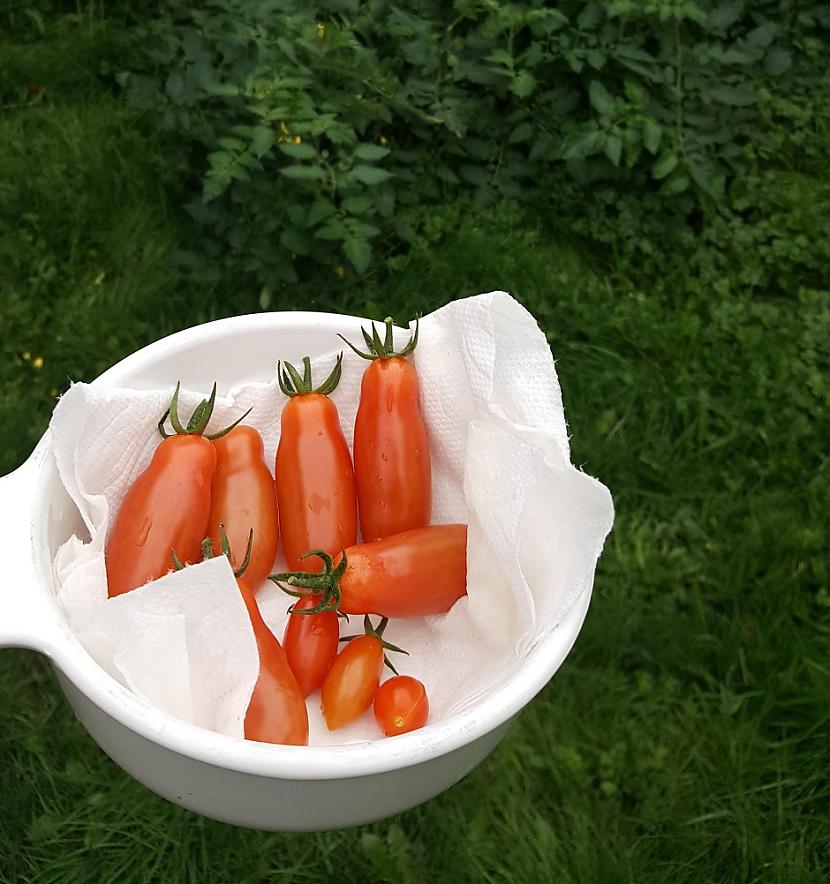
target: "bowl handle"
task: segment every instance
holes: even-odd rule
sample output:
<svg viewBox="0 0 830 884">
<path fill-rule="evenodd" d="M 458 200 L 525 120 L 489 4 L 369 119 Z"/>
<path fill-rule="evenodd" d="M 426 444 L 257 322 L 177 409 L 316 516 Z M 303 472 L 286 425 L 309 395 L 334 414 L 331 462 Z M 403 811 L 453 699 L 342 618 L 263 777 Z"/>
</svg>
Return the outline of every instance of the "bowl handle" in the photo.
<svg viewBox="0 0 830 884">
<path fill-rule="evenodd" d="M 23 465 L 13 472 L 0 478 L 0 540 L 8 554 L 5 573 L 0 583 L 0 647 L 24 647 L 40 651 L 55 659 L 66 643 L 67 628 L 60 617 L 55 600 L 38 577 L 33 538 L 33 500 L 38 472 L 38 465 L 43 456 L 41 444 Z"/>
</svg>

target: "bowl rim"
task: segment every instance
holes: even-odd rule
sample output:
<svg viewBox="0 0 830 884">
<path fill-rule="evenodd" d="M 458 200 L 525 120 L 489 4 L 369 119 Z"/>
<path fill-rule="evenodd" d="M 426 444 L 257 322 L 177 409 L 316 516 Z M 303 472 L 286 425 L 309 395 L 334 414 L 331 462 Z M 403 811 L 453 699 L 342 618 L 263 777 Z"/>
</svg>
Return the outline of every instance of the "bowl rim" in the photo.
<svg viewBox="0 0 830 884">
<path fill-rule="evenodd" d="M 47 595 L 58 621 L 59 639 L 40 647 L 76 688 L 111 718 L 150 741 L 189 758 L 226 769 L 276 779 L 302 781 L 363 777 L 417 765 L 459 750 L 510 721 L 547 684 L 571 650 L 586 617 L 593 585 L 586 586 L 569 604 L 559 622 L 541 635 L 527 653 L 524 663 L 474 705 L 419 730 L 395 737 L 331 746 L 286 746 L 261 743 L 221 734 L 173 717 L 138 697 L 97 663 L 68 625 L 58 605 L 45 531 L 50 490 L 57 475 L 50 434 L 47 430 L 29 461 L 33 469 L 32 533 L 34 565 L 39 568 L 38 589 Z M 353 325 L 355 332 L 366 319 L 347 315 L 304 311 L 289 311 L 234 316 L 194 326 L 155 341 L 120 360 L 91 383 L 100 386 L 113 386 L 160 358 L 194 342 L 201 343 L 277 323 L 281 328 L 318 326 L 322 330 Z"/>
</svg>

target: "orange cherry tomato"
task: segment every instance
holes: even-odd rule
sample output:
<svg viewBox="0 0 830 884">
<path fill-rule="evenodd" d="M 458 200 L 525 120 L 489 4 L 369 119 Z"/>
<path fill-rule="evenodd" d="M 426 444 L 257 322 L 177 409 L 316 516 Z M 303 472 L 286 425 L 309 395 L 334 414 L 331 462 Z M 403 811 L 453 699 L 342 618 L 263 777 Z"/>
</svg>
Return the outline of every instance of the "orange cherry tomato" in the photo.
<svg viewBox="0 0 830 884">
<path fill-rule="evenodd" d="M 277 504 L 273 479 L 264 461 L 264 447 L 260 434 L 251 426 L 239 426 L 213 443 L 217 456 L 217 463 L 212 485 L 212 496 L 207 535 L 211 538 L 214 555 L 221 554 L 220 525 L 224 524 L 231 550 L 239 553 L 246 549 L 249 533 L 253 529 L 253 540 L 250 558 L 245 574 L 246 583 L 256 591 L 272 569 L 277 550 L 278 536 L 278 521 Z M 232 565 L 236 569 L 242 563 L 232 556 Z"/>
<path fill-rule="evenodd" d="M 308 719 L 304 696 L 290 668 L 286 654 L 280 643 L 263 620 L 252 591 L 243 580 L 236 580 L 247 608 L 258 648 L 260 664 L 259 675 L 246 714 L 244 725 L 244 734 L 246 739 L 263 742 L 294 745 L 308 745 Z"/>
<path fill-rule="evenodd" d="M 159 431 L 163 437 L 149 465 L 130 488 L 122 503 L 107 541 L 105 556 L 109 597 L 117 596 L 163 576 L 172 570 L 172 553 L 174 549 L 184 563 L 201 561 L 201 540 L 205 536 L 211 504 L 211 485 L 216 465 L 216 452 L 210 439 L 216 439 L 234 426 L 211 436 L 203 435 L 213 409 L 216 391 L 215 384 L 209 399 L 197 406 L 186 428 L 181 425 L 178 416 L 178 384 L 170 407 L 159 423 Z M 162 426 L 169 413 L 175 435 L 168 435 Z"/>
<path fill-rule="evenodd" d="M 284 635 L 283 644 L 289 663 L 302 692 L 306 697 L 321 686 L 337 655 L 339 636 L 339 626 L 337 614 L 331 611 L 312 614 L 293 614 L 289 616 Z M 313 608 L 320 602 L 320 596 L 308 595 L 299 599 L 293 607 L 294 610 L 301 611 Z"/>
<path fill-rule="evenodd" d="M 382 344 L 373 326 L 374 340 L 364 331 L 364 337 L 370 346 L 367 353 L 352 347 L 361 357 L 372 360 L 363 375 L 360 400 L 354 427 L 354 466 L 362 539 L 367 542 L 429 525 L 431 510 L 431 474 L 429 441 L 419 401 L 420 386 L 416 369 L 404 358 L 417 344 L 417 329 L 409 343 L 399 354 L 394 352 L 392 342 L 392 318 L 387 318 L 386 342 Z"/>
<path fill-rule="evenodd" d="M 340 376 L 340 358 L 330 377 L 314 391 L 311 386 L 310 360 L 305 358 L 303 378 L 287 363 L 279 374 L 280 388 L 291 398 L 282 411 L 280 440 L 276 456 L 275 475 L 281 534 L 288 567 L 295 572 L 319 570 L 319 562 L 300 557 L 313 548 L 334 554 L 356 542 L 357 520 L 354 475 L 350 453 L 341 429 L 336 407 L 327 395 L 335 388 Z"/>
<path fill-rule="evenodd" d="M 396 676 L 381 684 L 374 698 L 374 716 L 386 736 L 392 736 L 404 733 L 420 728 L 426 723 L 429 713 L 429 703 L 425 687 L 422 682 L 409 676 Z"/>
<path fill-rule="evenodd" d="M 377 691 L 384 662 L 384 648 L 381 640 L 373 635 L 362 635 L 352 640 L 336 658 L 323 683 L 321 695 L 322 714 L 329 730 L 335 730 L 355 720 L 369 708 Z"/>
<path fill-rule="evenodd" d="M 289 572 L 272 575 L 268 578 L 279 586 L 283 584 L 301 592 L 322 594 L 324 602 L 348 614 L 376 614 L 386 617 L 419 617 L 443 613 L 449 610 L 457 600 L 466 594 L 466 549 L 467 525 L 434 525 L 406 532 L 369 543 L 357 544 L 345 550 L 346 563 L 344 567 L 343 557 L 319 556 L 323 562 L 323 572 L 318 575 Z"/>
</svg>

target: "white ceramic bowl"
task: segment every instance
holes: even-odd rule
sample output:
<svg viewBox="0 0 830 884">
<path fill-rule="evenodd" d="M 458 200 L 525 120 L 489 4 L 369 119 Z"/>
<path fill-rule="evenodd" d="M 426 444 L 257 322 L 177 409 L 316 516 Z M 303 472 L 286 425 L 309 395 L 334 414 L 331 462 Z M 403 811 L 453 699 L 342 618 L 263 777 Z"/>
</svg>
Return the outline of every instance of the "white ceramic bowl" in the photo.
<svg viewBox="0 0 830 884">
<path fill-rule="evenodd" d="M 51 563 L 57 547 L 74 533 L 84 534 L 80 516 L 59 481 L 48 431 L 25 464 L 0 480 L 0 533 L 7 547 L 16 550 L 10 575 L 0 584 L 0 646 L 30 647 L 48 656 L 75 714 L 99 745 L 116 763 L 151 790 L 182 806 L 220 820 L 260 830 L 317 831 L 355 825 L 389 816 L 428 800 L 463 778 L 498 744 L 513 719 L 552 677 L 570 651 L 585 617 L 590 598 L 586 591 L 559 626 L 536 646 L 521 669 L 473 709 L 406 735 L 367 743 L 324 748 L 273 746 L 234 739 L 180 721 L 144 703 L 99 667 L 68 628 L 55 601 Z M 217 378 L 225 388 L 245 380 L 268 380 L 277 356 L 294 361 L 306 354 L 328 351 L 336 333 L 359 338 L 360 318 L 300 311 L 236 317 L 191 328 L 143 348 L 108 370 L 94 382 L 100 386 L 169 387 L 173 378 L 194 389 L 205 389 Z"/>
</svg>

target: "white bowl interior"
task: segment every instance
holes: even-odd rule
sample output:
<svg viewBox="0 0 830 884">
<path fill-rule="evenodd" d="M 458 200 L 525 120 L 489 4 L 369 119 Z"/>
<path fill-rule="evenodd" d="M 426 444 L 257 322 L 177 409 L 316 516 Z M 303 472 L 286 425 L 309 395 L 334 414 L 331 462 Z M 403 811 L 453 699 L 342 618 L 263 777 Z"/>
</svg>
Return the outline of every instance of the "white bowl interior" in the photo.
<svg viewBox="0 0 830 884">
<path fill-rule="evenodd" d="M 182 722 L 146 705 L 109 676 L 75 640 L 71 652 L 56 662 L 76 686 L 111 715 L 138 732 L 183 754 L 231 768 L 274 777 L 298 776 L 297 753 L 305 753 L 300 779 L 340 778 L 381 772 L 422 762 L 470 743 L 512 718 L 548 681 L 572 647 L 587 610 L 590 594 L 586 592 L 556 629 L 539 643 L 520 670 L 476 708 L 396 739 L 324 748 L 272 746 L 235 739 Z M 303 355 L 327 352 L 336 347 L 336 332 L 354 336 L 362 321 L 354 317 L 304 313 L 265 314 L 221 320 L 179 333 L 136 352 L 104 373 L 95 383 L 110 386 L 129 386 L 146 389 L 173 386 L 176 380 L 193 389 L 207 390 L 216 378 L 222 393 L 239 382 L 271 379 L 278 358 L 298 361 Z M 35 519 L 41 526 L 40 555 L 44 585 L 52 587 L 51 562 L 58 547 L 74 534 L 84 538 L 85 530 L 80 515 L 61 483 L 50 449 L 42 458 L 35 504 Z"/>
</svg>

